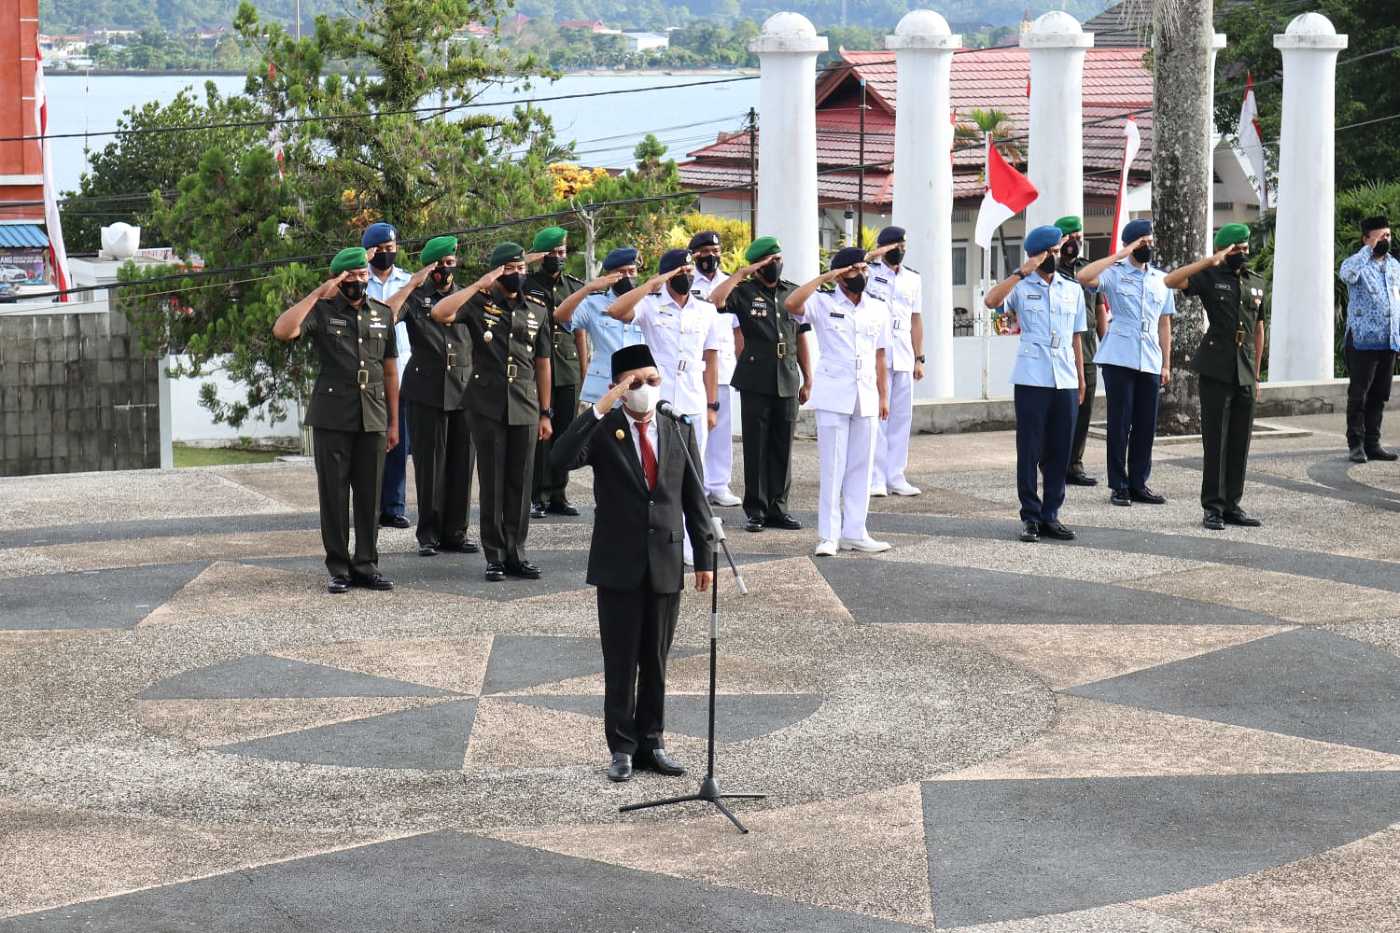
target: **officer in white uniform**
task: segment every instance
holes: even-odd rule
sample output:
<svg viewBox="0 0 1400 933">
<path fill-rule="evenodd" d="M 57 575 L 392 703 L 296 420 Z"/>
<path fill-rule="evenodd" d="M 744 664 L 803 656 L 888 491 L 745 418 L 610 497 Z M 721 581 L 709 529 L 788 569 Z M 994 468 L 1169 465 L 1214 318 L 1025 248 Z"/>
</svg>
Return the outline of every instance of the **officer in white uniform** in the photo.
<svg viewBox="0 0 1400 933">
<path fill-rule="evenodd" d="M 921 352 L 923 336 L 921 312 L 922 290 L 920 274 L 905 265 L 905 229 L 890 225 L 879 232 L 876 249 L 870 255 L 868 293 L 885 301 L 891 316 L 891 355 L 889 361 L 889 418 L 879 423 L 874 467 L 872 473 L 871 496 L 881 497 L 891 494 L 902 496 L 917 496 L 922 492 L 905 478 L 912 421 L 913 403 L 913 382 L 923 378 L 924 357 Z"/>
<path fill-rule="evenodd" d="M 722 332 L 726 321 L 731 332 L 722 334 L 717 353 L 718 375 L 718 396 L 710 405 L 716 414 L 712 433 L 717 442 L 706 444 L 704 469 L 707 497 L 712 505 L 723 507 L 739 506 L 743 501 L 729 489 L 732 474 L 733 432 L 733 411 L 737 394 L 730 385 L 736 366 L 734 330 L 739 326 L 737 316 L 721 315 Z M 691 287 L 691 295 L 708 301 L 711 291 L 727 278 L 721 268 L 721 242 L 718 232 L 704 231 L 694 235 L 688 245 L 695 267 Z"/>
<path fill-rule="evenodd" d="M 783 303 L 788 313 L 811 326 L 817 337 L 820 355 L 810 400 L 816 412 L 820 466 L 817 556 L 832 556 L 841 548 L 875 553 L 890 549 L 890 544 L 872 539 L 866 527 L 878 422 L 889 416 L 887 361 L 890 342 L 890 313 L 885 302 L 867 292 L 867 269 L 864 249 L 848 246 L 834 254 L 829 271 L 800 286 Z M 819 292 L 819 286 L 835 282 L 836 288 Z"/>
</svg>

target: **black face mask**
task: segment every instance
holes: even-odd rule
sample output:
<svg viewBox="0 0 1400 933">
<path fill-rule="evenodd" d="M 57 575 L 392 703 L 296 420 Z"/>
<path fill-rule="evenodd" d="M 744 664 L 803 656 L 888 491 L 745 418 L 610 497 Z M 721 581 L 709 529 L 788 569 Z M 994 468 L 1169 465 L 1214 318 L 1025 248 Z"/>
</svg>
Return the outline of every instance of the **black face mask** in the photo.
<svg viewBox="0 0 1400 933">
<path fill-rule="evenodd" d="M 1052 254 L 1047 254 L 1046 258 L 1042 261 L 1038 268 L 1039 272 L 1048 276 L 1054 273 L 1056 264 L 1056 257 Z"/>
<path fill-rule="evenodd" d="M 1391 247 L 1391 240 L 1387 239 L 1378 240 L 1373 247 L 1373 254 L 1377 257 L 1383 256 L 1389 252 Z"/>
<path fill-rule="evenodd" d="M 847 278 L 840 280 L 843 287 L 848 291 L 853 294 L 859 295 L 864 291 L 867 281 L 864 275 L 857 274 Z"/>
<path fill-rule="evenodd" d="M 364 298 L 366 291 L 366 283 L 358 280 L 345 280 L 340 284 L 339 289 L 341 293 L 346 299 L 352 303 L 357 303 Z"/>
<path fill-rule="evenodd" d="M 523 277 L 520 272 L 513 272 L 511 273 L 503 274 L 498 278 L 498 282 L 505 293 L 510 294 L 518 293 Z"/>
<path fill-rule="evenodd" d="M 1232 253 L 1226 256 L 1225 261 L 1229 269 L 1237 273 L 1246 266 L 1248 259 L 1248 255 L 1244 253 Z"/>
<path fill-rule="evenodd" d="M 682 274 L 672 277 L 669 281 L 669 287 L 676 295 L 680 295 L 688 293 L 691 287 L 692 281 L 689 275 Z"/>
<path fill-rule="evenodd" d="M 782 266 L 782 259 L 773 261 L 759 270 L 759 277 L 766 283 L 771 286 L 778 284 L 781 276 Z"/>
<path fill-rule="evenodd" d="M 1077 259 L 1080 253 L 1079 243 L 1072 239 L 1066 241 L 1060 248 L 1060 261 L 1067 265 Z"/>
<path fill-rule="evenodd" d="M 612 288 L 614 295 L 621 296 L 631 291 L 635 286 L 634 281 L 629 277 L 623 277 L 615 282 Z"/>
<path fill-rule="evenodd" d="M 452 283 L 455 269 L 443 266 L 436 266 L 430 273 L 430 277 L 435 286 L 440 290 L 445 289 Z"/>
<path fill-rule="evenodd" d="M 706 255 L 695 258 L 695 266 L 699 271 L 707 276 L 713 275 L 718 268 L 719 262 L 719 257 L 711 255 Z"/>
<path fill-rule="evenodd" d="M 1153 254 L 1152 246 L 1143 246 L 1133 251 L 1132 258 L 1143 265 L 1149 263 Z"/>
<path fill-rule="evenodd" d="M 563 266 L 563 260 L 556 255 L 550 254 L 544 257 L 541 262 L 541 267 L 544 272 L 551 276 L 557 276 Z"/>
<path fill-rule="evenodd" d="M 886 264 L 892 267 L 897 267 L 901 265 L 905 254 L 904 249 L 895 249 L 885 254 L 885 260 Z"/>
<path fill-rule="evenodd" d="M 386 251 L 380 250 L 375 253 L 373 257 L 369 260 L 371 266 L 380 271 L 386 270 L 394 266 L 397 255 L 397 251 Z"/>
</svg>

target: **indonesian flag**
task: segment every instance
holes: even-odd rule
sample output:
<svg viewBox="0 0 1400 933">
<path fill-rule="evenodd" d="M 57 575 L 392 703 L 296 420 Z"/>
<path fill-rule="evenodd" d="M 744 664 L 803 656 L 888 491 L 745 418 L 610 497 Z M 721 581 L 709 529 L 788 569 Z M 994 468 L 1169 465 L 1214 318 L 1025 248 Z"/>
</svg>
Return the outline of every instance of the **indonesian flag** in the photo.
<svg viewBox="0 0 1400 933">
<path fill-rule="evenodd" d="M 1005 161 L 989 137 L 987 146 L 986 173 L 988 186 L 978 213 L 974 237 L 976 243 L 984 249 L 990 249 L 993 235 L 1000 225 L 1024 209 L 1038 197 L 1038 191 L 1028 178 L 1018 172 Z"/>
<path fill-rule="evenodd" d="M 36 64 L 34 84 L 35 124 L 41 137 L 41 152 L 45 222 L 46 232 L 49 242 L 50 259 L 54 274 L 56 287 L 61 293 L 57 300 L 65 302 L 69 301 L 68 291 L 71 281 L 53 179 L 50 143 L 47 137 L 47 105 L 41 53 L 36 48 Z"/>
<path fill-rule="evenodd" d="M 1129 177 L 1129 169 L 1140 148 L 1141 138 L 1135 119 L 1130 116 L 1125 121 L 1123 132 L 1125 137 L 1123 162 L 1121 166 L 1114 225 L 1110 245 L 1111 251 L 1119 244 L 1120 232 L 1128 222 L 1127 197 Z"/>
<path fill-rule="evenodd" d="M 1246 86 L 1237 132 L 1237 148 L 1248 164 L 1253 175 L 1251 180 L 1260 199 L 1261 209 L 1268 209 L 1267 166 L 1261 128 L 1259 123 L 1256 99 L 1251 74 L 1247 73 Z"/>
</svg>

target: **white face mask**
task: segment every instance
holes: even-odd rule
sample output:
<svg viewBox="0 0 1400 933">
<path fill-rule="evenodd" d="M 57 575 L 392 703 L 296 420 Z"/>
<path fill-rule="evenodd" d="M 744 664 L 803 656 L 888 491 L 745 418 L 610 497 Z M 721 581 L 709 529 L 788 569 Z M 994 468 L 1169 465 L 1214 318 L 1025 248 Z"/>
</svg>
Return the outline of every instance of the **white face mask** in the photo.
<svg viewBox="0 0 1400 933">
<path fill-rule="evenodd" d="M 629 410 L 641 414 L 649 413 L 654 410 L 659 400 L 660 392 L 660 387 L 644 383 L 640 388 L 628 390 L 624 396 L 624 404 Z"/>
</svg>

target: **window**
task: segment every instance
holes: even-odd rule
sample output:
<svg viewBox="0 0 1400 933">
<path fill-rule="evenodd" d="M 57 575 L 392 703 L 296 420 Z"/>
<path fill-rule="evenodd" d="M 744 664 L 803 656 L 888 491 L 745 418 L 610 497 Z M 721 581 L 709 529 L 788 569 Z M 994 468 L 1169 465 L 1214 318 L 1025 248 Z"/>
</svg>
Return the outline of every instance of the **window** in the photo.
<svg viewBox="0 0 1400 933">
<path fill-rule="evenodd" d="M 967 286 L 967 267 L 968 249 L 966 245 L 954 245 L 951 250 L 951 270 L 953 286 Z"/>
</svg>

